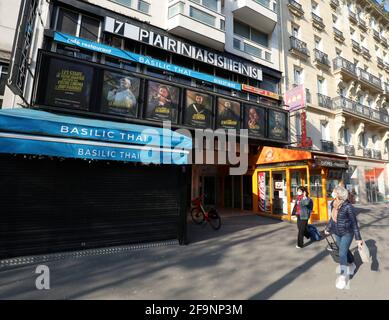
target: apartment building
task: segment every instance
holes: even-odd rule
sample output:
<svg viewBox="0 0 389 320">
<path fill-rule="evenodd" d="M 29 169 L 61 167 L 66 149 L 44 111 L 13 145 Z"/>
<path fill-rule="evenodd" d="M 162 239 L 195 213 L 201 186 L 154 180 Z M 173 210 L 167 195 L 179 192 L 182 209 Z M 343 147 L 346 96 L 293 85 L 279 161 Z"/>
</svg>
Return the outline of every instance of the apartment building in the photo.
<svg viewBox="0 0 389 320">
<path fill-rule="evenodd" d="M 9 75 L 9 86 L 17 96 L 0 111 L 0 146 L 2 175 L 13 174 L 4 190 L 10 190 L 2 207 L 9 217 L 2 216 L 3 222 L 13 227 L 0 251 L 0 255 L 7 256 L 51 250 L 83 248 L 122 243 L 176 239 L 181 243 L 185 243 L 186 213 L 190 198 L 206 193 L 205 204 L 219 207 L 250 210 L 257 205 L 257 190 L 254 175 L 256 160 L 252 161 L 246 175 L 230 176 L 229 169 L 235 164 L 228 162 L 224 165 L 190 164 L 189 154 L 196 142 L 172 130 L 184 129 L 191 135 L 198 129 L 237 129 L 237 142 L 244 138 L 238 129 L 248 129 L 249 158 L 258 158 L 258 150 L 265 145 L 282 147 L 289 143 L 289 115 L 283 108 L 280 94 L 281 70 L 279 1 L 269 0 L 59 0 L 52 1 L 28 0 L 19 20 L 13 60 Z M 144 129 L 170 137 L 155 148 L 162 152 L 161 156 L 151 154 L 153 166 L 142 166 L 142 151 L 151 136 L 142 134 Z M 226 144 L 213 147 L 217 154 L 226 151 Z M 171 129 L 161 131 L 163 121 L 171 121 Z M 178 158 L 178 164 L 166 164 L 165 159 Z M 45 226 L 31 233 L 31 224 Z M 25 217 L 33 211 L 34 218 Z"/>
<path fill-rule="evenodd" d="M 346 1 L 336 0 L 321 1 L 317 0 L 283 1 L 281 20 L 286 21 L 283 30 L 285 54 L 285 91 L 303 83 L 306 91 L 306 109 L 291 113 L 292 141 L 296 147 L 311 146 L 311 150 L 318 150 L 330 154 L 347 155 L 349 168 L 345 174 L 339 175 L 334 174 L 326 179 L 317 179 L 315 192 L 324 193 L 330 198 L 331 190 L 342 179 L 359 203 L 387 201 L 389 193 L 389 112 L 389 52 L 388 48 L 389 30 L 389 14 L 373 0 L 350 0 Z M 302 127 L 307 133 L 307 141 L 301 141 Z M 306 118 L 306 126 L 301 122 Z"/>
</svg>

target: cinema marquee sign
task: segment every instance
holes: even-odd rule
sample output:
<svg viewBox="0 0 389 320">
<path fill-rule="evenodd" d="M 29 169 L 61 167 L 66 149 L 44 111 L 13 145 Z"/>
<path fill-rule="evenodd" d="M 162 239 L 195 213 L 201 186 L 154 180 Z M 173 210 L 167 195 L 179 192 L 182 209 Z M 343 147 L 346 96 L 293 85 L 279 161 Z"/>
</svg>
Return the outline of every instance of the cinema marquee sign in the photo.
<svg viewBox="0 0 389 320">
<path fill-rule="evenodd" d="M 148 30 L 132 24 L 119 21 L 110 17 L 106 17 L 104 31 L 111 33 L 156 47 L 206 63 L 236 73 L 258 80 L 262 81 L 262 69 L 256 67 L 251 65 L 236 61 L 232 59 L 214 52 L 210 52 L 206 50 L 155 32 L 157 31 Z"/>
</svg>

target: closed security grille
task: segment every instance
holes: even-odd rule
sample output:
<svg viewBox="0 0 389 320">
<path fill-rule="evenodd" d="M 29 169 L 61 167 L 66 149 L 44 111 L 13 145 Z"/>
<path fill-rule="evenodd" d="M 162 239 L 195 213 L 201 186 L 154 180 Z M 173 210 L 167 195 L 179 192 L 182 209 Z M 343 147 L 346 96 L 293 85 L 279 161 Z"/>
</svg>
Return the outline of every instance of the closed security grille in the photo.
<svg viewBox="0 0 389 320">
<path fill-rule="evenodd" d="M 0 156 L 0 184 L 1 188 L 0 201 L 0 258 L 98 247 L 172 239 L 182 239 L 185 227 L 182 206 L 182 193 L 180 189 L 184 185 L 182 179 L 182 168 L 178 166 L 148 166 L 117 163 L 91 162 L 76 160 L 24 159 L 19 157 Z"/>
</svg>

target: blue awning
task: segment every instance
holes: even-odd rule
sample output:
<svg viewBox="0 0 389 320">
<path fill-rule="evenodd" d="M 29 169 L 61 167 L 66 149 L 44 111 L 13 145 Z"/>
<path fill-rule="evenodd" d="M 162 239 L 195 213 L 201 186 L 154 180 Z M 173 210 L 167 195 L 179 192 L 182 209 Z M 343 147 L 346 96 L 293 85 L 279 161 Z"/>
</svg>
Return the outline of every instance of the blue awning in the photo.
<svg viewBox="0 0 389 320">
<path fill-rule="evenodd" d="M 60 115 L 42 111 L 19 108 L 17 109 L 6 109 L 0 110 L 0 153 L 43 155 L 70 158 L 122 161 L 165 164 L 187 164 L 189 151 L 193 147 L 191 138 L 175 132 L 169 129 L 98 120 Z"/>
</svg>

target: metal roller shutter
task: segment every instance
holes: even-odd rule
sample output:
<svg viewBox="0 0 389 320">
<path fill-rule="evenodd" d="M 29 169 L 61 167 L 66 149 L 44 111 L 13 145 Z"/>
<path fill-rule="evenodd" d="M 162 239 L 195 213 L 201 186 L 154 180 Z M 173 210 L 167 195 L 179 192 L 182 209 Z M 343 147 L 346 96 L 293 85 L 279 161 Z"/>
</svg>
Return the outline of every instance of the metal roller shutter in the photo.
<svg viewBox="0 0 389 320">
<path fill-rule="evenodd" d="M 183 238 L 185 230 L 185 212 L 184 208 L 185 187 L 182 166 L 147 166 L 118 163 L 94 162 L 90 163 L 79 160 L 22 159 L 18 157 L 0 156 L 0 182 L 1 188 L 0 203 L 1 207 L 0 222 L 0 254 L 1 258 L 115 245 L 172 239 Z"/>
</svg>

